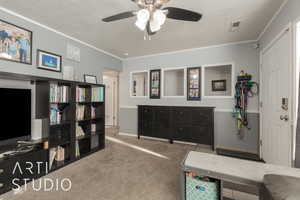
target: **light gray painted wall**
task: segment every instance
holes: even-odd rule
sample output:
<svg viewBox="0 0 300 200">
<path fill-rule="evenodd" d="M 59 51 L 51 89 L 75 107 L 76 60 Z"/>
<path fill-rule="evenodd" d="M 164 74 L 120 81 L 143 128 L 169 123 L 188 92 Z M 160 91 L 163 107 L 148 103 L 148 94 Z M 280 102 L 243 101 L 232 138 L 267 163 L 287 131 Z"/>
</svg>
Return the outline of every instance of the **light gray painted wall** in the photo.
<svg viewBox="0 0 300 200">
<path fill-rule="evenodd" d="M 130 84 L 129 78 L 132 71 L 139 71 L 144 70 L 183 67 L 193 67 L 214 64 L 223 64 L 234 63 L 235 69 L 235 75 L 238 75 L 241 70 L 253 74 L 253 79 L 258 82 L 259 51 L 253 48 L 253 43 L 230 45 L 212 48 L 206 48 L 178 53 L 130 59 L 123 61 L 123 71 L 120 75 L 120 132 L 123 132 L 135 135 L 137 134 L 137 105 L 152 105 L 207 106 L 216 106 L 215 131 L 216 145 L 222 147 L 250 152 L 258 152 L 259 130 L 258 132 L 259 115 L 256 113 L 250 115 L 250 123 L 254 128 L 247 132 L 244 138 L 238 138 L 235 121 L 232 117 L 231 112 L 234 105 L 234 99 L 203 99 L 198 102 L 187 101 L 186 97 L 182 98 L 163 98 L 159 100 L 151 100 L 148 98 L 130 98 L 129 88 Z M 249 100 L 249 110 L 256 112 L 258 111 L 258 96 Z"/>
<path fill-rule="evenodd" d="M 287 4 L 284 7 L 281 11 L 280 13 L 272 23 L 267 30 L 263 35 L 260 40 L 260 43 L 262 47 L 264 47 L 270 43 L 284 28 L 287 25 L 291 22 L 295 22 L 296 20 L 300 20 L 300 1 L 298 0 L 288 0 Z"/>
<path fill-rule="evenodd" d="M 33 75 L 56 78 L 62 78 L 62 73 L 53 72 L 42 70 L 36 68 L 36 53 L 37 49 L 41 49 L 47 51 L 63 56 L 63 66 L 71 66 L 75 67 L 76 75 L 78 77 L 82 80 L 83 74 L 92 74 L 98 77 L 99 82 L 102 82 L 102 72 L 104 68 L 109 68 L 119 70 L 121 70 L 122 62 L 116 58 L 112 57 L 81 44 L 55 33 L 17 17 L 4 12 L 0 12 L 0 19 L 4 20 L 27 29 L 33 31 L 33 65 L 22 64 L 0 60 L 0 71 L 11 72 Z M 79 63 L 66 59 L 66 51 L 68 43 L 73 45 L 79 47 L 81 51 L 81 62 Z"/>
<path fill-rule="evenodd" d="M 184 96 L 184 85 L 185 87 L 184 78 L 184 71 L 183 69 L 181 70 L 177 70 L 165 71 L 164 74 L 164 95 L 167 96 Z"/>
<path fill-rule="evenodd" d="M 112 57 L 81 44 L 67 38 L 24 20 L 4 12 L 0 12 L 0 19 L 4 20 L 27 29 L 33 31 L 33 54 L 32 58 L 33 64 L 29 65 L 0 60 L 0 71 L 9 72 L 54 78 L 62 79 L 62 73 L 53 72 L 37 69 L 36 64 L 36 53 L 37 49 L 41 49 L 47 51 L 63 56 L 63 66 L 72 66 L 75 68 L 76 76 L 80 78 L 79 80 L 83 80 L 83 74 L 90 74 L 98 76 L 98 82 L 102 82 L 102 72 L 104 68 L 108 68 L 117 70 L 121 70 L 122 66 L 122 62 L 116 58 Z M 35 119 L 35 86 L 30 84 L 30 82 L 26 81 L 4 80 L 0 79 L 0 87 L 5 88 L 14 88 L 31 89 L 32 93 L 32 118 Z M 68 43 L 80 48 L 81 52 L 81 62 L 79 63 L 66 59 L 66 51 Z"/>
<path fill-rule="evenodd" d="M 203 65 L 227 63 L 235 62 L 235 75 L 238 75 L 241 70 L 243 70 L 253 75 L 253 80 L 258 82 L 259 51 L 254 49 L 252 43 L 248 43 L 246 44 L 242 44 L 218 47 L 216 48 L 207 48 L 179 53 L 140 58 L 124 60 L 123 65 L 123 71 L 120 75 L 120 106 L 135 106 L 141 104 L 177 105 L 210 106 L 214 106 L 218 109 L 223 109 L 232 110 L 234 99 L 202 99 L 202 101 L 196 102 L 186 101 L 186 98 L 163 98 L 159 100 L 151 100 L 148 98 L 130 98 L 129 87 L 130 89 L 130 72 L 136 71 L 165 68 L 188 67 L 195 67 Z M 258 97 L 250 98 L 249 106 L 249 110 L 256 111 L 258 110 Z"/>
<path fill-rule="evenodd" d="M 205 89 L 204 87 L 205 96 L 231 96 L 232 94 L 232 75 L 231 66 L 222 66 L 218 67 L 212 67 L 206 68 L 204 73 L 205 81 Z M 214 80 L 226 80 L 226 91 L 213 91 L 212 88 L 212 81 Z"/>
</svg>

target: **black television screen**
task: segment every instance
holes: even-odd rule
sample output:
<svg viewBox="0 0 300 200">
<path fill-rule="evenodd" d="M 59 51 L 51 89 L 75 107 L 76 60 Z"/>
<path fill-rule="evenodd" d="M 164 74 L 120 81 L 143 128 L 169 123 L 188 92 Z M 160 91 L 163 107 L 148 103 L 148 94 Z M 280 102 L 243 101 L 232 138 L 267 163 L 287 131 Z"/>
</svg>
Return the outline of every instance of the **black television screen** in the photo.
<svg viewBox="0 0 300 200">
<path fill-rule="evenodd" d="M 0 120 L 1 128 L 0 137 L 0 141 L 13 139 L 16 138 L 21 138 L 25 136 L 31 136 L 31 90 L 27 89 L 12 89 L 0 88 L 0 103 L 1 109 Z"/>
</svg>

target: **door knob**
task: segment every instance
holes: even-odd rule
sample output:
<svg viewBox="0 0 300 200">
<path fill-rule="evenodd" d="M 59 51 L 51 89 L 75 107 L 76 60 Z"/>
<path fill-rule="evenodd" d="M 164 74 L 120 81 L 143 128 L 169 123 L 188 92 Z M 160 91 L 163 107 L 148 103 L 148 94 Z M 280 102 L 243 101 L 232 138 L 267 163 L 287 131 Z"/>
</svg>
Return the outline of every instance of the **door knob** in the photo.
<svg viewBox="0 0 300 200">
<path fill-rule="evenodd" d="M 288 115 L 281 115 L 280 118 L 281 120 L 288 121 L 289 119 Z"/>
</svg>

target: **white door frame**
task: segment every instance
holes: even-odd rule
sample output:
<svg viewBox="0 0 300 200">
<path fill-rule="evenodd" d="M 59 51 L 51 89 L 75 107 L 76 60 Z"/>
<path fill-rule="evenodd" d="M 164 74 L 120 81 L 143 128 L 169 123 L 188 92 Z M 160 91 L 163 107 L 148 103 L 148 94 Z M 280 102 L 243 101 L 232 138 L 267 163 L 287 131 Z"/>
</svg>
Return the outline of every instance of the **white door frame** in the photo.
<svg viewBox="0 0 300 200">
<path fill-rule="evenodd" d="M 259 76 L 260 80 L 260 85 L 262 85 L 262 70 L 263 58 L 263 54 L 273 46 L 281 37 L 287 30 L 290 30 L 292 34 L 291 35 L 292 37 L 290 38 L 291 46 L 291 50 L 292 54 L 290 56 L 290 60 L 292 64 L 292 71 L 291 69 L 292 75 L 292 97 L 291 101 L 292 101 L 291 107 L 291 111 L 295 111 L 296 87 L 296 80 L 295 65 L 296 67 L 294 56 L 296 52 L 295 51 L 295 31 L 294 26 L 291 22 L 289 24 L 285 26 L 283 30 L 281 30 L 279 34 L 263 49 L 260 52 Z M 262 158 L 262 148 L 261 144 L 262 136 L 262 107 L 261 109 L 262 90 L 260 90 L 259 99 L 259 112 L 260 116 L 259 135 L 260 136 L 259 149 L 260 158 Z M 292 162 L 292 166 L 294 166 L 294 158 L 295 158 L 293 149 L 292 149 L 295 142 L 294 137 L 296 135 L 295 131 L 293 131 L 291 139 L 291 144 L 293 145 L 289 148 L 291 148 L 292 156 L 291 154 Z M 294 128 L 293 129 L 295 123 L 294 118 L 295 120 L 295 115 L 293 112 L 292 117 L 293 118 L 289 120 L 292 126 L 292 130 L 294 130 Z"/>
<path fill-rule="evenodd" d="M 109 74 L 105 74 L 104 72 L 103 76 L 110 77 L 114 78 L 116 80 L 116 84 L 114 88 L 113 89 L 114 95 L 116 98 L 114 102 L 113 108 L 113 112 L 115 116 L 115 118 L 113 120 L 113 126 L 117 126 L 115 127 L 119 128 L 119 97 L 120 99 L 119 94 L 120 94 L 119 91 L 119 72 L 117 71 L 112 71 L 115 73 Z"/>
</svg>

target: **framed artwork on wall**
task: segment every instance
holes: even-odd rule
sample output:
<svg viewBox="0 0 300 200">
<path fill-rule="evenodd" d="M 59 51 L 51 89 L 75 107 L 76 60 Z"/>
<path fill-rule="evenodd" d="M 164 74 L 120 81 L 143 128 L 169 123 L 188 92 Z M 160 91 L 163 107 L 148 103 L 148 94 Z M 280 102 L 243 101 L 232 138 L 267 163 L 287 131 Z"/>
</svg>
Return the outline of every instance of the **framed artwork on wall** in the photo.
<svg viewBox="0 0 300 200">
<path fill-rule="evenodd" d="M 212 91 L 226 91 L 226 80 L 213 80 L 212 83 Z"/>
<path fill-rule="evenodd" d="M 85 73 L 84 78 L 84 82 L 88 83 L 97 84 L 97 77 L 93 75 L 86 75 Z"/>
<path fill-rule="evenodd" d="M 201 67 L 196 67 L 192 68 L 188 68 L 187 71 L 187 100 L 190 101 L 197 101 L 201 100 Z"/>
<path fill-rule="evenodd" d="M 2 20 L 0 20 L 0 59 L 27 64 L 32 64 L 32 32 L 26 29 L 7 22 Z"/>
<path fill-rule="evenodd" d="M 57 72 L 61 72 L 62 61 L 62 57 L 59 55 L 44 51 L 38 49 L 37 52 L 37 67 L 40 69 L 48 70 Z"/>
<path fill-rule="evenodd" d="M 161 70 L 159 69 L 157 70 L 151 70 L 150 73 L 150 99 L 160 99 L 161 93 Z"/>
</svg>

